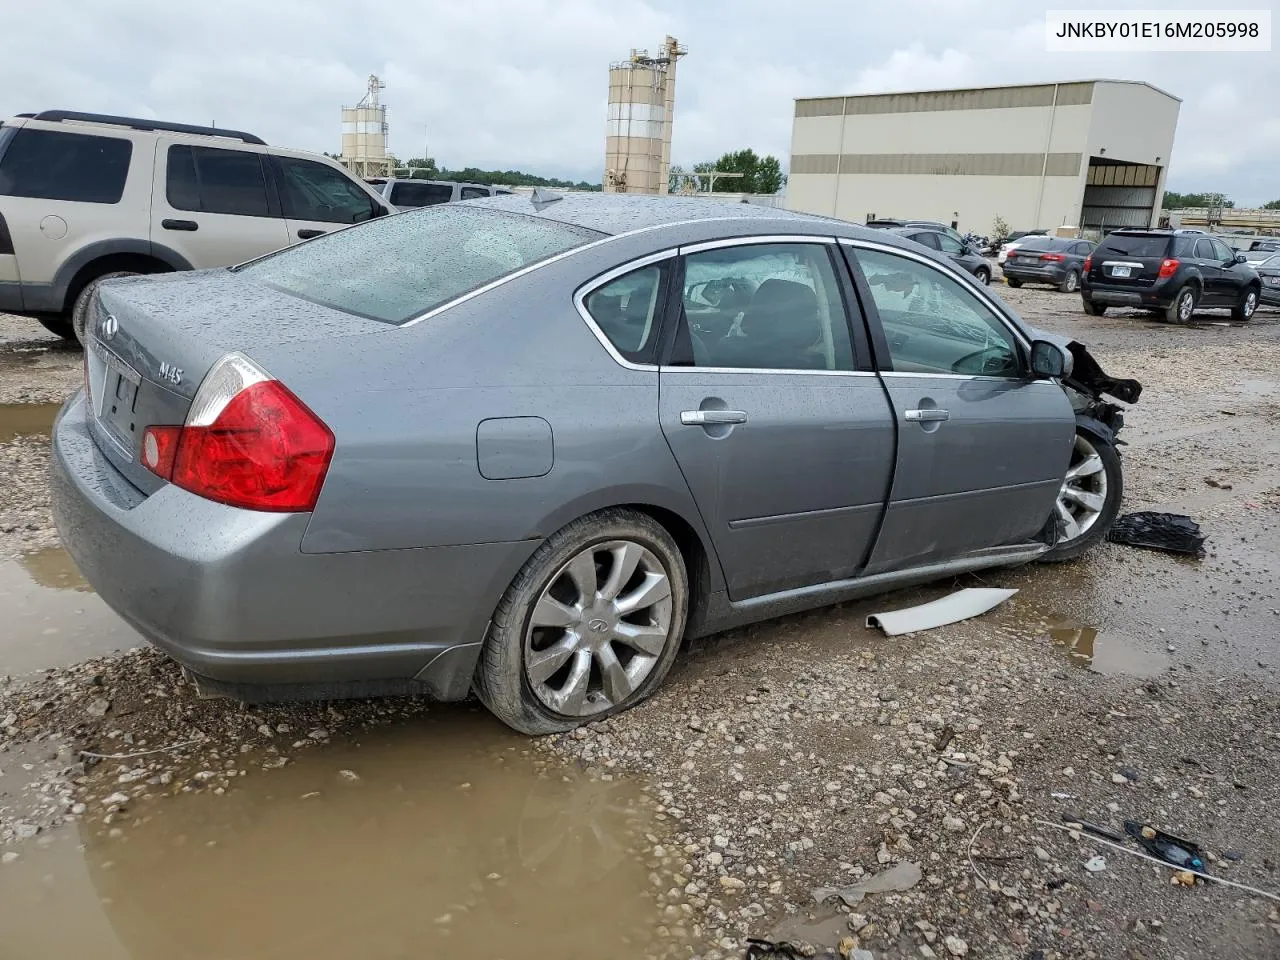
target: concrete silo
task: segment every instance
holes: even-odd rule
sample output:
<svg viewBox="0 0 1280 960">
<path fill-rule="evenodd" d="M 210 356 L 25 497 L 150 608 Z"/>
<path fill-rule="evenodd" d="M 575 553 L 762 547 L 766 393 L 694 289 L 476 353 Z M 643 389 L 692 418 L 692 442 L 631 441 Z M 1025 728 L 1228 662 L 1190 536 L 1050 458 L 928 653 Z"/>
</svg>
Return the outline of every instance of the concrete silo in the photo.
<svg viewBox="0 0 1280 960">
<path fill-rule="evenodd" d="M 658 57 L 650 57 L 646 51 L 633 50 L 630 59 L 610 65 L 605 167 L 603 187 L 605 192 L 644 194 L 667 194 L 677 59 L 688 52 L 674 38 L 667 36 Z"/>
<path fill-rule="evenodd" d="M 342 128 L 340 162 L 359 177 L 389 176 L 392 171 L 392 162 L 387 153 L 387 135 L 386 106 L 380 103 L 380 93 L 386 86 L 377 76 L 370 75 L 366 95 L 356 106 L 342 106 Z"/>
</svg>

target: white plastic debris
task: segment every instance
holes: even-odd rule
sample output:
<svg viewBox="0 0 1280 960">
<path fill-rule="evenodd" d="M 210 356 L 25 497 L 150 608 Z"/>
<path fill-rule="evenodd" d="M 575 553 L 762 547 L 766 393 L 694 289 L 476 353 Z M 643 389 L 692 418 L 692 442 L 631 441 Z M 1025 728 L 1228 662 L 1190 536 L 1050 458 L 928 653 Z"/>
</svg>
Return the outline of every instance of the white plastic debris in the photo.
<svg viewBox="0 0 1280 960">
<path fill-rule="evenodd" d="M 986 613 L 1017 593 L 1017 589 L 967 588 L 935 601 L 902 610 L 874 614 L 868 617 L 866 623 L 869 628 L 880 627 L 887 636 L 898 636 L 936 628 L 971 618 Z"/>
<path fill-rule="evenodd" d="M 1094 856 L 1083 864 L 1085 870 L 1092 873 L 1098 873 L 1104 871 L 1107 866 L 1106 859 L 1101 856 Z"/>
</svg>

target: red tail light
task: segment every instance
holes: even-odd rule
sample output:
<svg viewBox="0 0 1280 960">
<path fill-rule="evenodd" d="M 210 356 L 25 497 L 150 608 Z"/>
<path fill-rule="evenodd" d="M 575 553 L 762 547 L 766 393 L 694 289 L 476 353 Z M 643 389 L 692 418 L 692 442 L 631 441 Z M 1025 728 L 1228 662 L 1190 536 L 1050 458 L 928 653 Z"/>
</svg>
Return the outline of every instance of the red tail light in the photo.
<svg viewBox="0 0 1280 960">
<path fill-rule="evenodd" d="M 294 394 L 243 357 L 234 354 L 220 361 L 201 384 L 184 427 L 151 427 L 144 433 L 143 462 L 149 469 L 178 486 L 208 499 L 247 509 L 277 512 L 304 512 L 314 510 L 335 445 L 331 431 Z"/>
<path fill-rule="evenodd" d="M 1083 265 L 1083 270 L 1086 275 L 1090 272 L 1092 265 L 1092 253 L 1085 258 Z"/>
<path fill-rule="evenodd" d="M 1045 253 L 1040 255 L 1040 261 L 1048 261 L 1057 262 L 1065 259 L 1063 254 L 1055 253 Z"/>
<path fill-rule="evenodd" d="M 1158 275 L 1162 279 L 1166 279 L 1174 275 L 1180 266 L 1180 261 L 1175 258 L 1167 258 L 1162 261 Z"/>
</svg>

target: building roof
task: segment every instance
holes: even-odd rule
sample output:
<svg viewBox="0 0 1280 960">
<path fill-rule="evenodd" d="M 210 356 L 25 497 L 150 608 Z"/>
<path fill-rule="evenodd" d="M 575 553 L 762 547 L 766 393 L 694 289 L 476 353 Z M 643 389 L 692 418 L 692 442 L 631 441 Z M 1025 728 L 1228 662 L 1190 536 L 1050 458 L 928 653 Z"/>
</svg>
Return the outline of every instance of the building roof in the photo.
<svg viewBox="0 0 1280 960">
<path fill-rule="evenodd" d="M 896 94 L 958 93 L 971 91 L 1051 87 L 1072 84 L 1089 84 L 1104 83 L 1137 85 L 1144 86 L 1164 96 L 1181 103 L 1182 99 L 1146 81 L 1116 79 L 1112 78 L 1085 78 L 1083 79 L 1054 81 L 1031 83 L 1019 83 L 947 88 L 935 88 L 924 90 L 894 90 L 842 95 L 834 95 L 834 98 L 855 99 Z M 834 99 L 832 95 L 826 96 L 802 97 L 793 98 L 798 102 L 804 101 Z"/>
<path fill-rule="evenodd" d="M 634 195 L 578 192 L 560 194 L 561 199 L 535 206 L 531 197 L 524 195 L 495 196 L 466 201 L 470 205 L 483 206 L 515 213 L 529 214 L 614 235 L 662 225 L 700 220 L 727 219 L 829 221 L 829 218 L 740 202 L 727 202 L 704 197 Z"/>
</svg>

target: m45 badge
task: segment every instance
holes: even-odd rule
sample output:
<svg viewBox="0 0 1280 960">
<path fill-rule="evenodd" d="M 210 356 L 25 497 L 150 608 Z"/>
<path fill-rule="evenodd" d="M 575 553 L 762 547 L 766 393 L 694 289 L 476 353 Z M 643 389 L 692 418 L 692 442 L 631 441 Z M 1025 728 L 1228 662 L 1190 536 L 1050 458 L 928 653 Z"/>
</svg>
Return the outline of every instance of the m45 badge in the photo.
<svg viewBox="0 0 1280 960">
<path fill-rule="evenodd" d="M 182 380 L 183 370 L 170 363 L 162 362 L 159 368 L 159 379 L 174 385 L 180 384 Z"/>
</svg>

